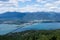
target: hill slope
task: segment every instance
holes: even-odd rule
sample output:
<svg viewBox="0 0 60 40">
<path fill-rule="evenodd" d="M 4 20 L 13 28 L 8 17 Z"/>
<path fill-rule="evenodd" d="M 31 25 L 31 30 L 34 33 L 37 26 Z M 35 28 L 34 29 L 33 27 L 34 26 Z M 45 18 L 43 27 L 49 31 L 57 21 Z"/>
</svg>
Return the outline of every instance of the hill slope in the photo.
<svg viewBox="0 0 60 40">
<path fill-rule="evenodd" d="M 0 35 L 0 40 L 60 40 L 60 30 L 34 30 L 36 31 L 32 30 L 31 31 L 27 31 L 18 33 L 14 33 L 1 36 Z"/>
</svg>

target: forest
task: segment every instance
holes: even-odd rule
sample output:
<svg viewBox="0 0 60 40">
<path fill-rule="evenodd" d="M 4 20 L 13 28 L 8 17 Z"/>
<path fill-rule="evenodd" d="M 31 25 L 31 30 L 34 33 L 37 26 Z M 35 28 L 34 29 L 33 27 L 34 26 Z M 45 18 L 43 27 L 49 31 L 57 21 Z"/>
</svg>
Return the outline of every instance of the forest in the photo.
<svg viewBox="0 0 60 40">
<path fill-rule="evenodd" d="M 21 32 L 11 33 L 4 35 L 0 35 L 0 40 L 60 40 L 60 29 L 56 30 L 30 30 Z"/>
</svg>

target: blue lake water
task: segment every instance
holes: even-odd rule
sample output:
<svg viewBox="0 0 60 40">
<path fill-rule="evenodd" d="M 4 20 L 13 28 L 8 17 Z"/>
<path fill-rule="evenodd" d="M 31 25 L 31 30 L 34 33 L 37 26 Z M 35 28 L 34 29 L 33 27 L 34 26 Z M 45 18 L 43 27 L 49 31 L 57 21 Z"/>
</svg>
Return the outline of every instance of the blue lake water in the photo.
<svg viewBox="0 0 60 40">
<path fill-rule="evenodd" d="M 31 25 L 23 27 L 23 28 L 18 29 L 15 31 L 13 32 L 19 32 L 29 30 L 51 30 L 60 29 L 60 23 L 38 23 Z"/>
<path fill-rule="evenodd" d="M 23 27 L 18 27 L 20 28 L 16 27 L 19 25 L 14 25 L 4 24 L 0 24 L 0 35 L 2 35 L 6 34 L 10 32 L 19 32 L 29 30 L 49 30 L 60 29 L 60 23 L 35 23 L 37 24 L 27 25 Z"/>
<path fill-rule="evenodd" d="M 16 26 L 18 25 L 14 25 L 4 24 L 0 24 L 0 35 L 2 35 L 10 32 L 18 28 Z"/>
</svg>

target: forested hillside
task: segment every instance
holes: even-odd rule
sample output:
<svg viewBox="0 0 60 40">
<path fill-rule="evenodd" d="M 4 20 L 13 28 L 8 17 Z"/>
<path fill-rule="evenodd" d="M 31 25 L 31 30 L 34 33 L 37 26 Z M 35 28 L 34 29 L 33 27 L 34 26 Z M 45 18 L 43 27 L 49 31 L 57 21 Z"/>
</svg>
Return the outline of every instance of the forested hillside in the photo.
<svg viewBox="0 0 60 40">
<path fill-rule="evenodd" d="M 2 36 L 0 36 L 0 40 L 60 40 L 60 30 L 30 30 L 32 31 L 27 31 L 19 33 L 21 32 L 14 33 L 10 33 Z"/>
</svg>

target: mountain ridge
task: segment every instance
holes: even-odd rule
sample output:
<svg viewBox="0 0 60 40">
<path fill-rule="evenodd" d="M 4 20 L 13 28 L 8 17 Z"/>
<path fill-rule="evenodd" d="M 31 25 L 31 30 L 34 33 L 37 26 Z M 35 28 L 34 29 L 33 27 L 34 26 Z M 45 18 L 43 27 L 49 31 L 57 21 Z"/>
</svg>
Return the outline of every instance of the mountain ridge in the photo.
<svg viewBox="0 0 60 40">
<path fill-rule="evenodd" d="M 33 12 L 31 13 L 27 12 L 23 13 L 19 12 L 5 12 L 7 13 L 0 14 L 0 21 L 7 21 L 5 22 L 9 21 L 13 21 L 11 22 L 17 21 L 22 22 L 20 21 L 25 22 L 37 20 L 49 20 L 60 21 L 60 13 L 50 12 Z"/>
</svg>

